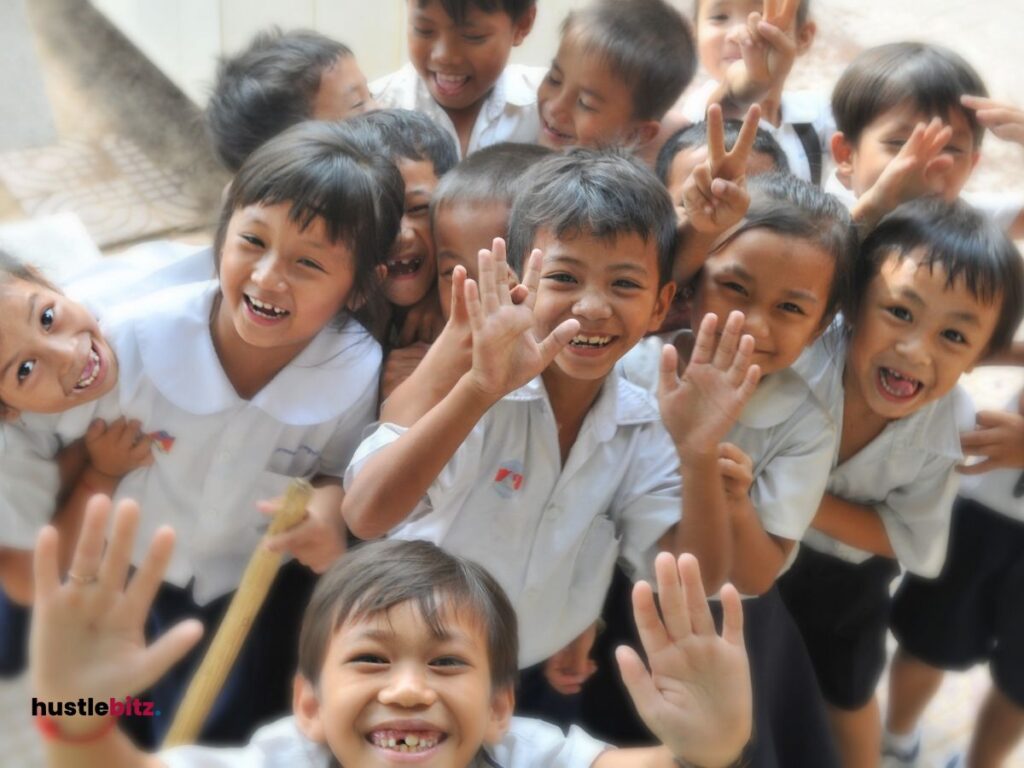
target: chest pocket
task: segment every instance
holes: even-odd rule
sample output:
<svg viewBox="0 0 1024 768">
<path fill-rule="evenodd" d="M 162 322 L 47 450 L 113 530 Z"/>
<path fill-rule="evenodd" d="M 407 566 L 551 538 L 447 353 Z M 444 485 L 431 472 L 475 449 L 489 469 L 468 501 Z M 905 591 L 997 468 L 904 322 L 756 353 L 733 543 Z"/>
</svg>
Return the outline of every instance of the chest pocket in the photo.
<svg viewBox="0 0 1024 768">
<path fill-rule="evenodd" d="M 315 447 L 302 442 L 292 446 L 280 446 L 273 451 L 266 467 L 268 472 L 291 477 L 301 477 L 308 478 L 315 474 L 320 464 L 321 452 Z"/>
</svg>

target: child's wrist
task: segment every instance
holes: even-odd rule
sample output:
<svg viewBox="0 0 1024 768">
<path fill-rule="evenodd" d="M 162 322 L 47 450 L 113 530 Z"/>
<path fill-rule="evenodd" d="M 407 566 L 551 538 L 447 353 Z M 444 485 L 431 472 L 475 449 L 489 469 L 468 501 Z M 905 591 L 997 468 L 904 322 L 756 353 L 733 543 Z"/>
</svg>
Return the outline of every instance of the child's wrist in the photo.
<svg viewBox="0 0 1024 768">
<path fill-rule="evenodd" d="M 45 715 L 37 715 L 34 719 L 38 731 L 46 741 L 72 745 L 83 745 L 96 742 L 104 738 L 112 732 L 116 726 L 117 718 L 112 715 L 92 715 L 69 717 L 52 717 Z"/>
<path fill-rule="evenodd" d="M 81 474 L 78 483 L 79 487 L 91 494 L 95 494 L 100 493 L 109 494 L 115 490 L 121 478 L 118 476 L 105 472 L 99 469 L 91 463 L 86 465 Z"/>
</svg>

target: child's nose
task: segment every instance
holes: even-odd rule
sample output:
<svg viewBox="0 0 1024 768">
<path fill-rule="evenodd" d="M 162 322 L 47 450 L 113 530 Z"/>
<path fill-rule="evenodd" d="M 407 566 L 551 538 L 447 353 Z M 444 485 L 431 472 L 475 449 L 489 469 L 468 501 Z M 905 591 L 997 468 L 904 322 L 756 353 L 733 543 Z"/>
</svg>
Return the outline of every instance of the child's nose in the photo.
<svg viewBox="0 0 1024 768">
<path fill-rule="evenodd" d="M 283 274 L 283 265 L 274 252 L 268 252 L 258 261 L 254 267 L 251 278 L 255 285 L 270 290 L 281 290 L 285 285 Z"/>
<path fill-rule="evenodd" d="M 917 333 L 905 336 L 898 341 L 896 345 L 897 352 L 909 363 L 920 365 L 927 364 L 930 360 L 931 355 L 928 343 L 922 334 Z"/>
<path fill-rule="evenodd" d="M 743 329 L 743 333 L 751 335 L 755 340 L 755 345 L 760 346 L 759 342 L 769 336 L 769 325 L 764 313 L 757 308 L 749 307 L 745 311 L 745 316 Z"/>
<path fill-rule="evenodd" d="M 601 291 L 594 290 L 584 292 L 577 300 L 573 307 L 573 313 L 579 317 L 587 319 L 603 319 L 611 316 L 611 310 L 610 305 L 607 299 Z"/>
<path fill-rule="evenodd" d="M 417 669 L 410 669 L 393 669 L 392 674 L 385 687 L 381 689 L 377 699 L 383 704 L 408 708 L 426 707 L 432 705 L 436 699 L 436 693 L 427 682 L 424 671 Z"/>
<path fill-rule="evenodd" d="M 60 334 L 47 336 L 47 342 L 48 350 L 56 368 L 63 374 L 74 373 L 74 369 L 79 362 L 84 359 L 86 352 L 84 348 L 80 350 L 84 345 L 75 337 Z"/>
<path fill-rule="evenodd" d="M 460 47 L 453 36 L 448 34 L 439 34 L 431 50 L 431 57 L 432 63 L 436 66 L 450 66 L 459 62 L 460 58 Z"/>
</svg>

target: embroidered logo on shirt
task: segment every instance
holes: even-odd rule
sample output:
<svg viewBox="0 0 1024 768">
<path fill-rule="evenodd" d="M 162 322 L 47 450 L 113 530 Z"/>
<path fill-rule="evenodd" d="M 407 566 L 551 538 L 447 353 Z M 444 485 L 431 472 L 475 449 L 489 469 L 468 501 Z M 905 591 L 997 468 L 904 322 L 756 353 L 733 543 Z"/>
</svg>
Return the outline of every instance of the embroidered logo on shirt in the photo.
<svg viewBox="0 0 1024 768">
<path fill-rule="evenodd" d="M 502 463 L 499 467 L 494 478 L 494 487 L 499 496 L 503 498 L 510 498 L 523 486 L 525 478 L 523 473 L 524 469 L 522 463 L 516 460 L 511 460 Z"/>
<path fill-rule="evenodd" d="M 166 453 L 170 452 L 175 441 L 174 437 L 164 430 L 159 431 L 146 434 L 161 452 Z"/>
</svg>

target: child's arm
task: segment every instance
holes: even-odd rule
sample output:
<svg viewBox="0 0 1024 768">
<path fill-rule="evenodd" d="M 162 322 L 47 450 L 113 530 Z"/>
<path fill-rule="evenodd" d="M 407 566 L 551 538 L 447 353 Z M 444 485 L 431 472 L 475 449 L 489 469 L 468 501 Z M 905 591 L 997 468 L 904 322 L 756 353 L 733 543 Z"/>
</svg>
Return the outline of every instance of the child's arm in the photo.
<svg viewBox="0 0 1024 768">
<path fill-rule="evenodd" d="M 111 506 L 108 498 L 99 495 L 90 500 L 69 573 L 77 575 L 61 584 L 57 560 L 58 532 L 47 526 L 39 536 L 35 551 L 35 603 L 30 654 L 33 695 L 41 701 L 77 701 L 81 698 L 102 702 L 138 693 L 153 684 L 198 641 L 203 627 L 194 619 L 179 623 L 147 648 L 143 628 L 151 604 L 159 588 L 173 547 L 173 531 L 164 527 L 155 534 L 148 553 L 125 587 L 139 512 L 133 501 L 118 504 L 109 544 L 104 550 L 104 533 Z M 45 742 L 49 768 L 157 768 L 163 762 L 138 750 L 108 717 L 76 715 L 52 718 L 59 735 Z"/>
<path fill-rule="evenodd" d="M 633 590 L 634 614 L 650 669 L 649 673 L 636 651 L 623 645 L 615 651 L 624 683 L 642 719 L 664 746 L 659 749 L 626 749 L 604 752 L 594 763 L 594 768 L 677 768 L 681 763 L 717 768 L 734 764 L 751 737 L 752 695 L 749 668 L 743 640 L 742 606 L 736 590 L 727 584 L 721 594 L 724 617 L 722 635 L 718 636 L 707 604 L 697 560 L 687 554 L 676 559 L 662 552 L 655 561 L 661 617 L 649 584 L 638 581 Z"/>
<path fill-rule="evenodd" d="M 812 524 L 814 528 L 845 544 L 879 555 L 892 558 L 896 557 L 889 535 L 879 513 L 874 507 L 847 501 L 831 494 L 826 493 Z"/>
<path fill-rule="evenodd" d="M 726 152 L 722 109 L 714 104 L 707 113 L 708 160 L 694 169 L 682 190 L 682 210 L 680 214 L 680 239 L 673 270 L 673 279 L 678 286 L 686 286 L 700 270 L 716 240 L 725 232 L 742 220 L 748 209 L 750 200 L 746 188 L 746 167 L 756 136 L 761 109 L 756 105 L 749 107 L 733 149 Z"/>
<path fill-rule="evenodd" d="M 290 530 L 269 538 L 265 546 L 273 552 L 289 553 L 311 570 L 319 574 L 327 570 L 346 551 L 347 533 L 341 514 L 341 507 L 344 495 L 339 478 L 322 476 L 312 480 L 315 489 L 310 498 L 304 521 Z M 285 498 L 281 497 L 270 501 L 259 502 L 259 511 L 271 517 L 276 516 Z"/>
<path fill-rule="evenodd" d="M 368 459 L 349 487 L 343 505 L 343 515 L 354 534 L 364 539 L 383 535 L 404 519 L 415 507 L 486 411 L 503 397 L 537 376 L 580 329 L 575 319 L 564 321 L 541 342 L 533 336 L 535 289 L 522 304 L 513 304 L 512 291 L 497 273 L 495 257 L 483 250 L 479 259 L 480 282 L 466 281 L 465 298 L 472 331 L 472 369 L 461 377 L 444 398 L 397 439 Z M 539 274 L 540 251 L 532 252 L 528 270 Z"/>
<path fill-rule="evenodd" d="M 664 346 L 658 397 L 663 421 L 676 447 L 679 458 L 683 497 L 681 520 L 661 539 L 660 546 L 674 553 L 693 552 L 703 564 L 705 585 L 712 592 L 727 578 L 732 566 L 731 530 L 723 483 L 718 466 L 719 446 L 754 391 L 760 374 L 758 366 L 750 364 L 754 338 L 741 334 L 744 320 L 743 313 L 733 312 L 725 322 L 720 341 L 715 342 L 718 319 L 710 313 L 702 319 L 691 359 L 681 377 L 677 373 L 676 349 L 671 345 Z"/>
<path fill-rule="evenodd" d="M 965 455 L 983 457 L 984 461 L 971 465 L 962 465 L 956 469 L 962 474 L 975 475 L 1001 468 L 1024 468 L 1024 391 L 1022 391 L 1018 405 L 1018 412 L 1002 411 L 979 411 L 976 418 L 979 429 L 961 434 L 961 446 Z"/>
<path fill-rule="evenodd" d="M 853 219 L 862 235 L 871 231 L 882 218 L 901 204 L 916 198 L 939 193 L 943 175 L 953 162 L 950 156 L 942 154 L 943 149 L 952 137 L 952 128 L 937 117 L 927 123 L 919 123 L 899 152 L 889 163 L 873 186 L 859 197 L 851 213 Z"/>
</svg>

